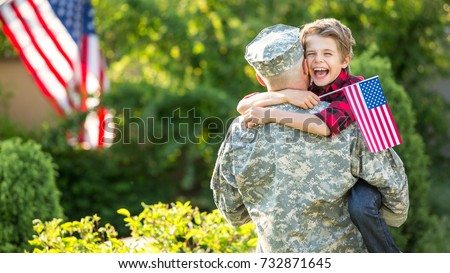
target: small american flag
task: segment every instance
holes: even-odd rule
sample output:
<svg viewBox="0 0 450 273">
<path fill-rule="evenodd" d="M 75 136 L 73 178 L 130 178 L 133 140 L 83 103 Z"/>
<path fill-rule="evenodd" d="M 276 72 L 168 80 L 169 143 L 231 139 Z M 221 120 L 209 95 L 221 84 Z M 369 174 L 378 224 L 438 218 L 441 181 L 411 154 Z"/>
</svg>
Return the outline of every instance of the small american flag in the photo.
<svg viewBox="0 0 450 273">
<path fill-rule="evenodd" d="M 377 152 L 401 144 L 402 140 L 392 114 L 388 105 L 377 75 L 366 80 L 344 87 L 343 91 L 356 118 L 357 123 L 368 147 L 371 152 Z"/>
<path fill-rule="evenodd" d="M 88 114 L 80 133 L 70 138 L 69 142 L 79 144 L 88 149 L 105 146 L 105 139 L 113 139 L 105 129 L 107 125 L 106 121 L 112 117 L 105 108 L 100 107 L 100 98 L 102 93 L 108 90 L 108 80 L 104 73 L 106 66 L 104 60 L 101 55 L 98 37 L 95 32 L 93 20 L 93 11 L 89 0 L 11 0 L 0 6 L 0 19 L 3 25 L 3 31 L 18 52 L 20 57 L 43 94 L 47 97 L 59 115 L 65 117 L 76 112 L 84 112 Z"/>
</svg>

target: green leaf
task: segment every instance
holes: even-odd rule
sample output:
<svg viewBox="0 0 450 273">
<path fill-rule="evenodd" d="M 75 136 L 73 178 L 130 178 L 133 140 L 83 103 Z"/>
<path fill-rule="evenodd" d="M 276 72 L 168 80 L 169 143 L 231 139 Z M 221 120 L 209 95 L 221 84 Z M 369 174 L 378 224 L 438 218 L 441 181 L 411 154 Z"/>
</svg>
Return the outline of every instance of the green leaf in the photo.
<svg viewBox="0 0 450 273">
<path fill-rule="evenodd" d="M 130 217 L 131 214 L 130 213 L 127 209 L 123 208 L 122 208 L 118 210 L 117 209 L 117 213 L 123 215 L 127 217 Z"/>
</svg>

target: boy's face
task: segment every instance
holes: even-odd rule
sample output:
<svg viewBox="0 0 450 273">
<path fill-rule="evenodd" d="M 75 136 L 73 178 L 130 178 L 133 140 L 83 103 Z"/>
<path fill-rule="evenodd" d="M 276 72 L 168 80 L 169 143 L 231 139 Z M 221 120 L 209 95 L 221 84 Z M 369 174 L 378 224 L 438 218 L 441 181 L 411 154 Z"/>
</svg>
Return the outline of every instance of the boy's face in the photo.
<svg viewBox="0 0 450 273">
<path fill-rule="evenodd" d="M 331 38 L 321 36 L 316 34 L 312 34 L 306 38 L 306 60 L 309 73 L 313 82 L 318 86 L 326 86 L 333 82 L 338 76 L 343 68 L 347 67 L 350 60 L 350 56 L 348 56 L 343 60 L 342 60 L 335 40 Z"/>
</svg>

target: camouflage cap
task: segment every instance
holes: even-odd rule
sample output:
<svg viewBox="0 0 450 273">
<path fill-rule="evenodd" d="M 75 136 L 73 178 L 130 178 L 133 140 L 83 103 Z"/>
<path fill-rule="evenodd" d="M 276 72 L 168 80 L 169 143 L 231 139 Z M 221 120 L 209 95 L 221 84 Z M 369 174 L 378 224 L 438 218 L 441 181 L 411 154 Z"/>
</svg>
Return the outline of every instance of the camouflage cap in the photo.
<svg viewBox="0 0 450 273">
<path fill-rule="evenodd" d="M 277 75 L 291 68 L 301 59 L 303 52 L 299 37 L 300 28 L 282 24 L 278 24 L 273 26 L 263 29 L 246 48 L 245 58 L 250 65 L 262 76 L 265 77 Z"/>
</svg>

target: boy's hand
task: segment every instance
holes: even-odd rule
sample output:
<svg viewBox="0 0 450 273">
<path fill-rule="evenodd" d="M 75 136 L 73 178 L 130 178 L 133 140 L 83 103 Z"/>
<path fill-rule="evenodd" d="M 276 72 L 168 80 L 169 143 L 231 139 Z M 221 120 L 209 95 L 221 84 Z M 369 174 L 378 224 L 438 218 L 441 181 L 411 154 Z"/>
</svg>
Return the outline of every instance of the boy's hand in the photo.
<svg viewBox="0 0 450 273">
<path fill-rule="evenodd" d="M 244 124 L 246 128 L 252 128 L 257 126 L 260 125 L 271 122 L 270 119 L 270 110 L 269 108 L 259 107 L 250 107 L 244 114 Z"/>
<path fill-rule="evenodd" d="M 237 107 L 237 111 L 242 115 L 249 109 L 256 106 L 261 107 L 285 103 L 285 96 L 282 94 L 277 93 L 279 92 L 264 92 L 262 93 L 253 93 L 246 96 L 240 101 Z"/>
<path fill-rule="evenodd" d="M 317 105 L 320 101 L 320 98 L 315 94 L 310 91 L 302 91 L 291 89 L 285 89 L 277 92 L 283 94 L 285 98 L 288 103 L 292 104 L 304 109 L 310 109 Z"/>
</svg>

